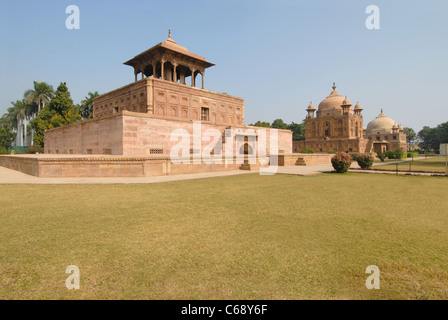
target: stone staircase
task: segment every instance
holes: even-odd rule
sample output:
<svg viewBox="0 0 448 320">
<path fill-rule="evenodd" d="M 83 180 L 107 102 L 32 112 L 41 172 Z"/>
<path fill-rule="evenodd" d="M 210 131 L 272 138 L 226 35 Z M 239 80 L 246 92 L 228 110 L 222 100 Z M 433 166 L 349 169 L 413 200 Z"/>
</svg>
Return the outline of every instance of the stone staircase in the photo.
<svg viewBox="0 0 448 320">
<path fill-rule="evenodd" d="M 302 157 L 298 157 L 298 158 L 295 163 L 296 166 L 306 166 L 306 162 L 304 158 Z"/>
</svg>

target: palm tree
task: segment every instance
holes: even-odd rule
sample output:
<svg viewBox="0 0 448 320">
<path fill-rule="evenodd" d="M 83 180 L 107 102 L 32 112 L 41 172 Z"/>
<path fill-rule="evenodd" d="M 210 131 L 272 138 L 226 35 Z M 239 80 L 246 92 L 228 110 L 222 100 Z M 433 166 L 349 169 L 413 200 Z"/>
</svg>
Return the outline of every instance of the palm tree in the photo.
<svg viewBox="0 0 448 320">
<path fill-rule="evenodd" d="M 24 144 L 24 136 L 26 140 L 27 134 L 27 114 L 26 116 L 27 110 L 27 105 L 24 100 L 19 100 L 10 103 L 14 106 L 8 109 L 10 122 L 13 129 L 17 129 L 17 133 L 19 140 L 20 145 L 23 146 Z"/>
<path fill-rule="evenodd" d="M 83 119 L 89 119 L 93 117 L 93 102 L 94 98 L 98 97 L 100 95 L 99 94 L 96 90 L 94 93 L 90 92 L 88 92 L 88 96 L 86 96 L 84 100 L 81 101 L 80 112 L 81 115 Z"/>
<path fill-rule="evenodd" d="M 26 90 L 24 94 L 25 101 L 27 104 L 37 106 L 37 111 L 35 114 L 40 112 L 44 108 L 46 103 L 50 101 L 54 94 L 54 90 L 52 86 L 44 82 L 38 82 L 34 81 L 34 90 L 32 89 Z"/>
</svg>

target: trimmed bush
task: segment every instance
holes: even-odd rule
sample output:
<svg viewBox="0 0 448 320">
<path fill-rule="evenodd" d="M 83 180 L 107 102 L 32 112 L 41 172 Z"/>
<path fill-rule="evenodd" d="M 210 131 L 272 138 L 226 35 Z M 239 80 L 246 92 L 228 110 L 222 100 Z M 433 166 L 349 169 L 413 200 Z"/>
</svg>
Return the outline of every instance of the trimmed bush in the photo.
<svg viewBox="0 0 448 320">
<path fill-rule="evenodd" d="M 32 145 L 34 146 L 31 146 L 25 149 L 25 153 L 30 154 L 34 154 L 38 153 L 42 154 L 44 153 L 44 149 L 41 147 L 37 145 Z"/>
<path fill-rule="evenodd" d="M 385 156 L 389 159 L 395 159 L 395 152 L 390 150 L 384 152 Z"/>
<path fill-rule="evenodd" d="M 331 150 L 327 151 L 328 154 L 335 154 L 338 152 Z"/>
<path fill-rule="evenodd" d="M 385 162 L 384 161 L 386 157 L 385 153 L 381 152 L 379 152 L 378 151 L 377 156 L 380 160 L 381 162 Z"/>
<path fill-rule="evenodd" d="M 358 154 L 350 154 L 351 158 L 352 156 L 352 161 L 357 161 Z"/>
<path fill-rule="evenodd" d="M 417 152 L 407 152 L 407 158 L 414 158 L 419 156 L 419 153 Z"/>
<path fill-rule="evenodd" d="M 306 148 L 302 150 L 301 153 L 313 154 L 314 152 L 314 150 L 310 148 Z"/>
<path fill-rule="evenodd" d="M 0 154 L 8 154 L 8 151 L 5 147 L 1 146 L 0 147 Z"/>
<path fill-rule="evenodd" d="M 332 165 L 336 172 L 341 173 L 346 173 L 349 168 L 352 162 L 352 158 L 349 154 L 340 152 L 333 157 L 332 157 L 331 161 Z"/>
<path fill-rule="evenodd" d="M 359 154 L 357 157 L 357 162 L 359 166 L 363 169 L 366 169 L 371 168 L 374 160 L 374 157 L 369 154 Z"/>
</svg>

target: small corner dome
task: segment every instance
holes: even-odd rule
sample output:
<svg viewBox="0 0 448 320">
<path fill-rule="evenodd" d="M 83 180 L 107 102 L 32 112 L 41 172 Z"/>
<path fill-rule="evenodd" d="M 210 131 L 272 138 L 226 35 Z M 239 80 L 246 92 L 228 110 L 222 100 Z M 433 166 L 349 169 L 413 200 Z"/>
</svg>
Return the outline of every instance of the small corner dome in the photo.
<svg viewBox="0 0 448 320">
<path fill-rule="evenodd" d="M 346 96 L 344 100 L 342 103 L 342 105 L 347 106 L 351 106 L 352 104 L 351 103 L 347 98 Z"/>
<path fill-rule="evenodd" d="M 356 110 L 362 110 L 362 108 L 360 104 L 359 103 L 358 101 L 354 108 Z"/>
<path fill-rule="evenodd" d="M 312 103 L 311 101 L 307 109 L 308 110 L 315 110 L 315 108 L 313 104 Z"/>
<path fill-rule="evenodd" d="M 388 117 L 381 112 L 375 119 L 368 123 L 366 131 L 366 134 L 376 134 L 379 132 L 383 134 L 387 134 L 392 133 L 392 129 L 394 128 L 398 128 L 396 121 Z"/>
</svg>

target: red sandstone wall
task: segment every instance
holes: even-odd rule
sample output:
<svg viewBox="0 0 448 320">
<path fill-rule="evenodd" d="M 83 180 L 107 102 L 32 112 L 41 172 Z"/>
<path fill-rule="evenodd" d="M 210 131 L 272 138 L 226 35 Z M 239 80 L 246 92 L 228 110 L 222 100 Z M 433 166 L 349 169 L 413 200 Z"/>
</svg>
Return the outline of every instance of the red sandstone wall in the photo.
<svg viewBox="0 0 448 320">
<path fill-rule="evenodd" d="M 123 123 L 121 114 L 116 116 L 110 117 L 98 120 L 90 120 L 49 130 L 45 132 L 45 153 L 60 154 L 89 154 L 88 149 L 93 154 L 108 154 L 119 155 L 123 153 L 122 133 Z"/>
<path fill-rule="evenodd" d="M 123 125 L 123 154 L 132 155 L 145 155 L 150 154 L 151 149 L 163 149 L 163 153 L 169 155 L 171 148 L 179 142 L 177 141 L 170 141 L 170 136 L 173 131 L 177 129 L 186 129 L 190 134 L 191 143 L 193 143 L 193 122 L 187 121 L 171 121 L 136 115 L 134 116 L 124 116 Z M 292 132 L 288 130 L 278 130 L 278 143 L 280 152 L 288 153 L 292 153 Z M 222 132 L 229 127 L 224 125 L 216 125 L 201 123 L 201 129 L 202 133 L 209 129 L 216 129 Z M 267 153 L 269 154 L 270 131 L 267 129 Z M 256 131 L 258 129 L 265 129 L 267 128 L 247 127 L 239 127 L 243 130 L 252 129 Z M 208 145 L 208 141 L 202 141 L 202 148 Z M 233 144 L 234 154 L 235 154 L 236 143 Z"/>
<path fill-rule="evenodd" d="M 50 130 L 45 132 L 45 153 L 60 154 L 89 154 L 88 149 L 92 154 L 133 155 L 140 155 L 161 154 L 169 155 L 173 146 L 179 142 L 170 140 L 171 134 L 175 129 L 184 129 L 190 134 L 191 144 L 193 150 L 193 122 L 156 119 L 148 115 L 124 111 L 123 114 L 96 120 L 91 120 Z M 292 153 L 292 132 L 288 130 L 278 130 L 278 149 L 280 153 Z M 207 123 L 201 123 L 202 134 L 208 129 L 216 129 L 222 132 L 230 126 L 222 125 L 215 125 Z M 270 130 L 266 130 L 266 138 L 267 154 L 269 154 Z M 251 129 L 255 130 L 267 128 L 247 127 L 231 127 L 246 130 Z M 209 144 L 209 141 L 202 141 L 202 149 Z M 233 143 L 233 151 L 235 155 L 236 143 Z"/>
<path fill-rule="evenodd" d="M 209 121 L 204 121 L 211 124 L 228 125 L 244 125 L 244 99 L 221 93 L 214 92 L 168 81 L 151 78 L 147 78 L 99 96 L 94 101 L 94 118 L 101 118 L 119 113 L 123 110 L 151 115 L 160 119 L 173 120 L 190 120 L 197 121 L 201 120 L 201 108 L 209 108 Z"/>
</svg>

